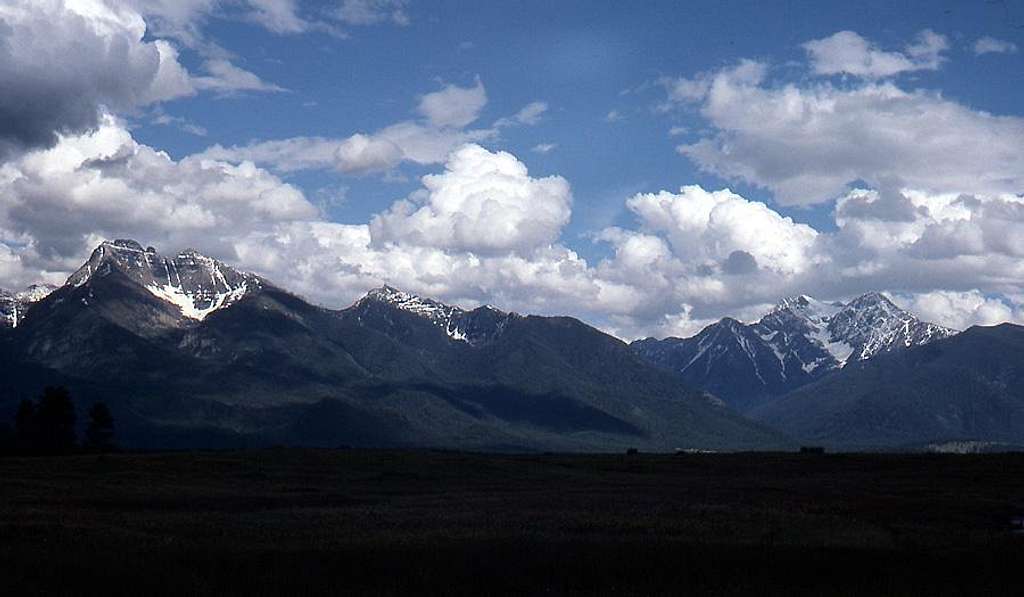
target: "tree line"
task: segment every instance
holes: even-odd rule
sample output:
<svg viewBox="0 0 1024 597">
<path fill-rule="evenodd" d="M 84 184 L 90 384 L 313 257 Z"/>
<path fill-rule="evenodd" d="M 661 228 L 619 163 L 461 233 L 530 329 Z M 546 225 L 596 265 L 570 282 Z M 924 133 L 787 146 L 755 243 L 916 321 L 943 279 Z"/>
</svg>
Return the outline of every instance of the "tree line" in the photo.
<svg viewBox="0 0 1024 597">
<path fill-rule="evenodd" d="M 50 455 L 67 454 L 79 451 L 94 452 L 107 452 L 116 450 L 114 420 L 108 407 L 102 402 L 95 402 L 88 412 L 88 419 L 84 434 L 80 442 L 78 437 L 76 409 L 69 390 L 62 386 L 45 387 L 37 401 L 26 399 L 21 401 L 14 417 L 13 428 L 8 430 L 0 440 L 0 450 L 11 453 L 37 455 Z"/>
</svg>

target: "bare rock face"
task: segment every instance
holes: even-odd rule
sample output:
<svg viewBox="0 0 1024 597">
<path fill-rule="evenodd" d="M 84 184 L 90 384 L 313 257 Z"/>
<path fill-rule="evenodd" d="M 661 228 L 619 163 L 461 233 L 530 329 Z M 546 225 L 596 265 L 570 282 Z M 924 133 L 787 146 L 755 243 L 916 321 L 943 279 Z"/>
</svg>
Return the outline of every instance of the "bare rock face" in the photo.
<svg viewBox="0 0 1024 597">
<path fill-rule="evenodd" d="M 160 256 L 153 247 L 143 248 L 137 241 L 120 239 L 100 244 L 86 263 L 68 279 L 67 286 L 80 287 L 94 277 L 108 275 L 115 270 L 129 277 L 157 298 L 175 305 L 184 317 L 200 321 L 216 310 L 230 306 L 248 293 L 259 289 L 265 282 L 254 274 L 240 272 L 191 248 L 172 257 Z"/>
</svg>

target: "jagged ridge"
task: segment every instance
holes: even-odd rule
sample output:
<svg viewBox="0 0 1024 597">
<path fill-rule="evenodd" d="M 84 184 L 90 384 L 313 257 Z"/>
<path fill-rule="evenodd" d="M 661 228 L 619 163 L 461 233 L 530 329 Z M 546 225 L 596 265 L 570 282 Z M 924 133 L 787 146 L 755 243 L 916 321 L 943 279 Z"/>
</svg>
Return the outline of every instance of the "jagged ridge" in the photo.
<svg viewBox="0 0 1024 597">
<path fill-rule="evenodd" d="M 676 371 L 686 381 L 715 393 L 737 408 L 746 409 L 768 398 L 781 395 L 853 362 L 868 359 L 878 354 L 924 344 L 953 335 L 956 331 L 920 320 L 897 306 L 881 293 L 873 292 L 858 297 L 848 303 L 826 303 L 805 295 L 783 299 L 759 321 L 747 325 L 726 317 L 690 338 L 645 339 L 632 343 L 633 350 L 649 361 Z"/>
<path fill-rule="evenodd" d="M 32 307 L 22 325 L 0 337 L 0 348 L 19 373 L 20 392 L 32 392 L 45 383 L 63 383 L 79 396 L 89 392 L 110 400 L 134 446 L 270 445 L 291 442 L 305 445 L 438 446 L 474 449 L 620 450 L 627 446 L 663 450 L 679 447 L 713 449 L 784 445 L 784 438 L 709 401 L 704 394 L 677 384 L 671 374 L 646 365 L 619 340 L 569 317 L 521 316 L 486 307 L 467 310 L 385 287 L 370 292 L 353 306 L 339 311 L 315 306 L 283 290 L 247 277 L 190 251 L 168 259 L 131 241 L 104 243 L 66 285 Z M 165 286 L 190 299 L 184 310 L 153 291 Z M 182 311 L 213 307 L 217 312 L 200 320 L 183 317 Z M 245 287 L 244 298 L 232 302 L 218 298 Z"/>
<path fill-rule="evenodd" d="M 355 310 L 363 309 L 372 304 L 383 304 L 423 318 L 444 331 L 451 340 L 465 343 L 475 346 L 484 344 L 498 336 L 510 320 L 519 316 L 514 313 L 507 313 L 488 305 L 471 310 L 464 309 L 401 291 L 390 286 L 386 285 L 371 290 L 351 308 Z"/>
<path fill-rule="evenodd" d="M 173 257 L 160 256 L 153 247 L 145 248 L 134 240 L 119 239 L 105 242 L 98 246 L 86 263 L 68 279 L 67 285 L 77 287 L 85 284 L 95 276 L 103 276 L 116 269 L 125 274 L 156 297 L 178 307 L 183 317 L 201 321 L 211 313 L 235 303 L 247 294 L 264 286 L 266 282 L 257 275 L 238 271 L 193 249 L 185 250 Z"/>
</svg>

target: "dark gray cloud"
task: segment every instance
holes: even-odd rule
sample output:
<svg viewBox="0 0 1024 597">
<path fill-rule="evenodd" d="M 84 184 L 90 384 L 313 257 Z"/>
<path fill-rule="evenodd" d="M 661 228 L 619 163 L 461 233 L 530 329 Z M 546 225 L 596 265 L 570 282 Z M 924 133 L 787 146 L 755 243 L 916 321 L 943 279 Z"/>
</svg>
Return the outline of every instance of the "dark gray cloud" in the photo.
<svg viewBox="0 0 1024 597">
<path fill-rule="evenodd" d="M 745 251 L 737 250 L 730 253 L 722 265 L 723 273 L 734 275 L 743 275 L 756 272 L 758 268 L 757 262 L 753 255 Z"/>
<path fill-rule="evenodd" d="M 14 8 L 0 15 L 0 80 L 3 90 L 0 94 L 0 161 L 26 149 L 54 146 L 58 134 L 71 134 L 96 128 L 103 110 L 122 111 L 152 102 L 193 93 L 188 74 L 177 61 L 177 52 L 164 41 L 143 41 L 145 23 L 130 9 L 109 7 L 100 3 L 67 6 L 51 0 L 13 0 Z"/>
</svg>

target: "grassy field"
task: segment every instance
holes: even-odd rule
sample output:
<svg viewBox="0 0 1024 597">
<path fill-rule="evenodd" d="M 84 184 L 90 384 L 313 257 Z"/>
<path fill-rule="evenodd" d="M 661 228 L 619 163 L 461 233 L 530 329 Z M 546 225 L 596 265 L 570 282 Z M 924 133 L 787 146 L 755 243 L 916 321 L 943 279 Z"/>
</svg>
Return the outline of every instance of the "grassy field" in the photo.
<svg viewBox="0 0 1024 597">
<path fill-rule="evenodd" d="M 1024 594 L 1024 536 L 1013 532 L 1011 520 L 1024 514 L 1024 455 L 928 456 L 754 454 L 511 456 L 437 452 L 281 450 L 0 459 L 0 581 L 5 595 L 104 593 L 110 595 L 213 594 L 667 594 L 877 594 L 976 595 Z"/>
</svg>

